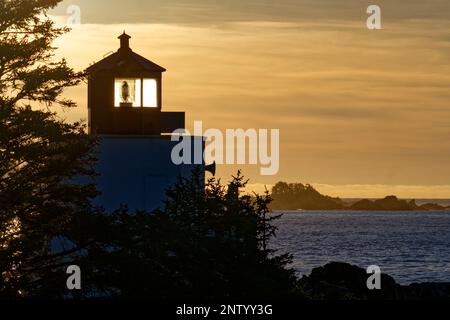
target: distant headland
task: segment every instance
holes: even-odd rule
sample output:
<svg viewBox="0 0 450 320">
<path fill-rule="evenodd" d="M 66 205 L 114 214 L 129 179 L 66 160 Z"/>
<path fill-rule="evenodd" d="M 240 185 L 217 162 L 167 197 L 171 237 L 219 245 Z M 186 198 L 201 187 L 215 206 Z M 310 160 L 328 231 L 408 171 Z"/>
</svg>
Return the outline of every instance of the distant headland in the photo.
<svg viewBox="0 0 450 320">
<path fill-rule="evenodd" d="M 450 207 L 434 203 L 417 204 L 415 200 L 403 200 L 393 195 L 380 199 L 372 200 L 366 199 L 347 201 L 340 198 L 327 196 L 320 193 L 311 184 L 294 183 L 278 182 L 272 189 L 273 202 L 271 206 L 272 210 L 340 210 L 363 211 L 439 211 L 450 210 Z"/>
</svg>

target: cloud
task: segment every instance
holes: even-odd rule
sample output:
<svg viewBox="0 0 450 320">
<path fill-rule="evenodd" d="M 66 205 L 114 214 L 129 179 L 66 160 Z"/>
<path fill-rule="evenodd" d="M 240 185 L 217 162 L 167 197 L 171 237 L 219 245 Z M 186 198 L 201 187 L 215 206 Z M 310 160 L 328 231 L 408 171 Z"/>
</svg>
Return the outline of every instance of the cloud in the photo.
<svg viewBox="0 0 450 320">
<path fill-rule="evenodd" d="M 323 20 L 293 22 L 266 21 L 227 22 L 217 26 L 198 24 L 185 25 L 168 23 L 146 24 L 83 24 L 81 30 L 74 30 L 56 43 L 60 48 L 59 55 L 67 57 L 70 63 L 78 69 L 83 69 L 118 47 L 117 37 L 125 28 L 132 36 L 131 43 L 134 50 L 168 69 L 164 76 L 164 110 L 186 110 L 188 129 L 195 120 L 203 120 L 206 128 L 281 128 L 281 170 L 278 176 L 266 180 L 259 176 L 259 167 L 220 166 L 219 175 L 227 178 L 241 168 L 253 181 L 271 184 L 296 177 L 299 181 L 314 181 L 336 185 L 446 185 L 450 179 L 450 128 L 447 120 L 450 116 L 450 46 L 447 40 L 450 33 L 450 22 L 438 20 L 404 20 L 391 23 L 381 32 L 370 32 L 359 22 L 327 18 Z M 80 108 L 64 115 L 72 119 L 87 118 L 86 101 L 86 86 L 66 91 L 68 95 L 79 102 Z"/>
<path fill-rule="evenodd" d="M 63 16 L 68 5 L 80 5 L 85 23 L 115 24 L 146 23 L 195 24 L 217 24 L 240 21 L 278 21 L 287 22 L 339 20 L 344 21 L 365 21 L 367 8 L 370 3 L 360 0 L 349 0 L 345 1 L 337 0 L 280 0 L 276 1 L 270 0 L 154 0 L 147 1 L 139 0 L 129 0 L 125 2 L 121 0 L 64 0 L 53 13 Z M 447 20 L 450 9 L 449 1 L 437 0 L 411 0 L 407 2 L 398 0 L 378 0 L 377 4 L 382 8 L 383 18 L 386 22 L 415 19 L 436 19 Z"/>
</svg>

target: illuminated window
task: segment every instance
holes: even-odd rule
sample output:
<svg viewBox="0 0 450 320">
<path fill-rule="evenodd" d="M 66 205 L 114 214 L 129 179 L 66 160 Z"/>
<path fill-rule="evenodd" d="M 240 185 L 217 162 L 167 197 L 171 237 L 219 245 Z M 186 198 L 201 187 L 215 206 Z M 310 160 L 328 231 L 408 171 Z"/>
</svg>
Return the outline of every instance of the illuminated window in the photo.
<svg viewBox="0 0 450 320">
<path fill-rule="evenodd" d="M 115 107 L 141 107 L 141 79 L 115 79 Z"/>
<path fill-rule="evenodd" d="M 157 88 L 157 81 L 154 79 L 144 79 L 143 82 L 143 106 L 146 107 L 158 107 Z"/>
</svg>

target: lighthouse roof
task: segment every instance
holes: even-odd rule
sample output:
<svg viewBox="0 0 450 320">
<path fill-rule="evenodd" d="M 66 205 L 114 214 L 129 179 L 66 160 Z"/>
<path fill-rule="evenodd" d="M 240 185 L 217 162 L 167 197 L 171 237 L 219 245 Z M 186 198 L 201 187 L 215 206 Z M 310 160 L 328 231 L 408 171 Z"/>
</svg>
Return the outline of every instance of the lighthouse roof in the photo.
<svg viewBox="0 0 450 320">
<path fill-rule="evenodd" d="M 129 47 L 129 40 L 131 37 L 124 32 L 119 38 L 121 45 L 119 49 L 115 52 L 96 63 L 87 68 L 86 71 L 89 73 L 100 71 L 129 70 L 139 71 L 140 70 L 150 72 L 156 72 L 161 73 L 166 71 L 166 69 L 136 53 Z"/>
</svg>

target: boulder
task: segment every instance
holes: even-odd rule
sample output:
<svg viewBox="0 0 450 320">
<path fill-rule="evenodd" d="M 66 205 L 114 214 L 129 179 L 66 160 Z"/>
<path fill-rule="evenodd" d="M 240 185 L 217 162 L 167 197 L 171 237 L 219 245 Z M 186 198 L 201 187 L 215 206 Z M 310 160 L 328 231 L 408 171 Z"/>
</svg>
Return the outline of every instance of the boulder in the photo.
<svg viewBox="0 0 450 320">
<path fill-rule="evenodd" d="M 393 278 L 384 274 L 381 275 L 381 290 L 369 290 L 367 286 L 367 279 L 372 275 L 367 273 L 364 269 L 345 263 L 333 262 L 321 267 L 314 269 L 310 275 L 303 277 L 300 281 L 302 287 L 306 294 L 313 299 L 326 300 L 395 300 L 404 298 L 401 286 L 397 284 Z"/>
<path fill-rule="evenodd" d="M 370 276 L 364 269 L 345 263 L 333 262 L 321 267 L 315 268 L 309 276 L 305 276 L 299 281 L 304 293 L 311 299 L 316 300 L 450 300 L 450 283 L 425 283 L 413 284 L 406 286 L 401 286 L 390 276 L 385 274 L 381 274 L 381 290 L 369 290 L 367 286 L 367 281 Z"/>
</svg>

